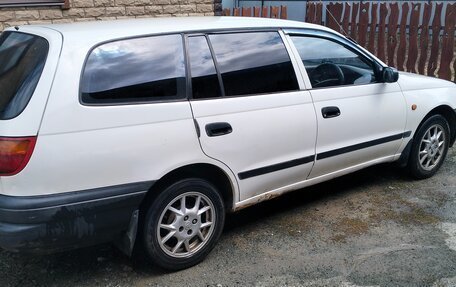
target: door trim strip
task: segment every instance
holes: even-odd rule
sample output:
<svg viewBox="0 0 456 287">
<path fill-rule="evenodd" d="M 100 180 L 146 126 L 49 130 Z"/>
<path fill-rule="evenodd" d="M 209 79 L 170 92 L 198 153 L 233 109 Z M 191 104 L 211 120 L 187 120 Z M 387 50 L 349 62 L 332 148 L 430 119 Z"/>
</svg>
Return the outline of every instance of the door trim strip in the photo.
<svg viewBox="0 0 456 287">
<path fill-rule="evenodd" d="M 374 146 L 401 139 L 410 137 L 412 131 L 406 131 L 406 132 L 373 140 L 329 151 L 317 154 L 315 159 L 315 155 L 309 156 L 288 161 L 263 167 L 242 172 L 238 173 L 239 180 L 247 179 L 253 177 L 258 176 L 293 167 L 301 165 L 312 162 L 315 160 L 319 160 L 339 155 Z"/>
<path fill-rule="evenodd" d="M 317 160 L 319 160 L 339 155 L 370 147 L 397 140 L 409 137 L 411 135 L 411 131 L 407 131 L 407 132 L 402 133 L 377 139 L 353 145 L 324 152 L 317 154 Z"/>
<path fill-rule="evenodd" d="M 315 157 L 314 155 L 310 155 L 312 156 L 308 156 L 280 163 L 267 166 L 255 169 L 242 172 L 239 173 L 238 176 L 241 180 L 261 175 L 293 167 L 301 165 L 312 162 L 314 161 Z"/>
</svg>

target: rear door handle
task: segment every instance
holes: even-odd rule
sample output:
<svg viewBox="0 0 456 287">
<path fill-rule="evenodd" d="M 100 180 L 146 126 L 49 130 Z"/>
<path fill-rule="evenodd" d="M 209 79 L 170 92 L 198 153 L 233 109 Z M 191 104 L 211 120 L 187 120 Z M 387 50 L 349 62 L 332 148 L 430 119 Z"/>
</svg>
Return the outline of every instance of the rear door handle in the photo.
<svg viewBox="0 0 456 287">
<path fill-rule="evenodd" d="M 230 124 L 225 122 L 218 122 L 214 123 L 211 123 L 206 125 L 205 128 L 206 132 L 209 137 L 214 137 L 228 134 L 232 132 L 233 130 Z"/>
<path fill-rule="evenodd" d="M 334 106 L 329 106 L 331 107 L 326 107 L 322 108 L 322 112 L 323 118 L 331 118 L 338 117 L 341 113 L 339 108 Z"/>
</svg>

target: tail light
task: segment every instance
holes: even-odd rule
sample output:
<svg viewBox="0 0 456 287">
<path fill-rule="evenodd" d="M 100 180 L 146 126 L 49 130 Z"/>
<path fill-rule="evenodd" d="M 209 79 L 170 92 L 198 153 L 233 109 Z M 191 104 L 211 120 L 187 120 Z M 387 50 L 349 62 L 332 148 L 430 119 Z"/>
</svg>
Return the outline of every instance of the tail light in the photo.
<svg viewBox="0 0 456 287">
<path fill-rule="evenodd" d="M 36 141 L 36 137 L 0 137 L 0 176 L 7 176 L 14 175 L 22 171 L 27 164 L 32 154 Z"/>
</svg>

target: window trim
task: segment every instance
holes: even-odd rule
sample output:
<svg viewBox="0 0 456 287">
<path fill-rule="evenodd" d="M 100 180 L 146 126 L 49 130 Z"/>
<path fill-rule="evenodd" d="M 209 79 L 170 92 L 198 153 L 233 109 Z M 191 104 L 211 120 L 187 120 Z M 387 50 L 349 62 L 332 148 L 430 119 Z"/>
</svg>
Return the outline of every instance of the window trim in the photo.
<svg viewBox="0 0 456 287">
<path fill-rule="evenodd" d="M 69 4 L 69 0 L 6 0 L 6 3 L 0 3 L 0 8 L 7 7 L 24 7 L 43 6 L 59 6 L 63 9 L 68 9 L 70 8 Z"/>
</svg>

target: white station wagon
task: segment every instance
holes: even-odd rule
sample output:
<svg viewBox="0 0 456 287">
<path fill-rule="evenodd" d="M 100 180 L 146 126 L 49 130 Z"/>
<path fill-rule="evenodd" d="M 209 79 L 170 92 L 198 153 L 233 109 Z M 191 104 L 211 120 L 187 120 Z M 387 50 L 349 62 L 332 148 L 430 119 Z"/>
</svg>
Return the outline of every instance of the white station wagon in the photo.
<svg viewBox="0 0 456 287">
<path fill-rule="evenodd" d="M 328 180 L 378 163 L 399 161 L 416 178 L 430 177 L 440 168 L 456 134 L 456 85 L 448 81 L 395 71 L 360 46 L 328 28 L 299 22 L 256 18 L 204 17 L 141 20 L 13 27 L 3 32 L 0 37 L 0 244 L 5 250 L 34 253 L 56 251 L 112 241 L 128 254 L 141 245 L 152 262 L 166 269 L 182 269 L 200 262 L 213 248 L 222 232 L 226 212 L 237 210 L 284 193 Z"/>
</svg>

